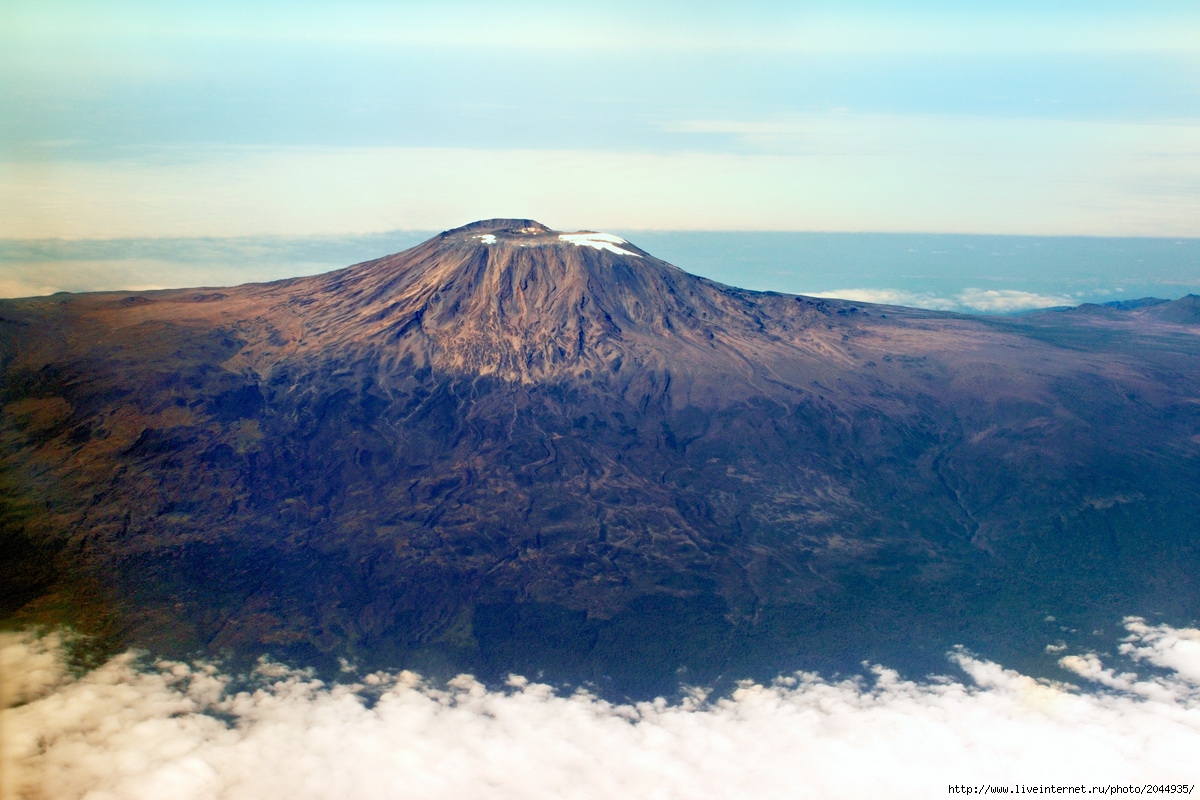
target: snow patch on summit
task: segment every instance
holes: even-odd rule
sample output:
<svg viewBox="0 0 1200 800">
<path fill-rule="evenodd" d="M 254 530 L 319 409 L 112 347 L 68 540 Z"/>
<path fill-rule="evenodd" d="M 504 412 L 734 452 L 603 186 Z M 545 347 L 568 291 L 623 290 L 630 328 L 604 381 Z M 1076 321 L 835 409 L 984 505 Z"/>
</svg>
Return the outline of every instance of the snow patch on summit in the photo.
<svg viewBox="0 0 1200 800">
<path fill-rule="evenodd" d="M 640 258 L 640 254 L 618 247 L 617 244 L 627 244 L 626 240 L 611 234 L 586 232 L 588 233 L 561 234 L 558 239 L 579 246 L 587 246 L 602 250 L 607 250 L 619 254 L 628 255 Z"/>
<path fill-rule="evenodd" d="M 473 238 L 479 239 L 483 244 L 494 244 L 496 241 L 496 236 L 493 234 L 483 234 L 481 235 L 477 235 Z"/>
</svg>

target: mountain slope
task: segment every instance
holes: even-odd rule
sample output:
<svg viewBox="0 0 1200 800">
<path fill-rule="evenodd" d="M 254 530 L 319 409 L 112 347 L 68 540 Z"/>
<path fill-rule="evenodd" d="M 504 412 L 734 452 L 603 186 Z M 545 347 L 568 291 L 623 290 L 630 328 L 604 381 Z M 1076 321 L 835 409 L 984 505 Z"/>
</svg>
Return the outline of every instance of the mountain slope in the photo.
<svg viewBox="0 0 1200 800">
<path fill-rule="evenodd" d="M 739 290 L 689 275 L 612 235 L 556 232 L 529 220 L 490 220 L 449 231 L 411 250 L 320 276 L 221 289 L 57 296 L 0 303 L 6 553 L 15 576 L 5 604 L 23 619 L 47 618 L 66 598 L 106 621 L 114 639 L 181 651 L 199 647 L 254 656 L 265 649 L 291 657 L 497 670 L 560 667 L 568 674 L 613 674 L 627 664 L 657 676 L 843 647 L 821 639 L 860 625 L 859 646 L 925 631 L 929 650 L 1013 630 L 1013 621 L 1087 594 L 1124 612 L 1195 608 L 1200 471 L 1200 347 L 1193 326 L 1155 309 L 1117 311 L 1102 321 L 1068 313 L 989 319 Z"/>
</svg>

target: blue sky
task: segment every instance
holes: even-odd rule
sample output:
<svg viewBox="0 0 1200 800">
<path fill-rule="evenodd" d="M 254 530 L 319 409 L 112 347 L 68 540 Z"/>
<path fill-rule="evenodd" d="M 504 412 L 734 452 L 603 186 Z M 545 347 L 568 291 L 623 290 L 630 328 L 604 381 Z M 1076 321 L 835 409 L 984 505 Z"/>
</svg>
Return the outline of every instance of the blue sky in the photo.
<svg viewBox="0 0 1200 800">
<path fill-rule="evenodd" d="M 252 3 L 9 2 L 0 29 L 0 238 L 334 234 L 450 227 L 480 216 L 534 216 L 560 228 L 885 231 L 1176 236 L 1193 234 L 1200 207 L 1200 6 L 1181 2 L 1067 2 L 975 4 L 925 2 L 749 3 L 608 2 L 579 7 L 550 3 Z"/>
</svg>

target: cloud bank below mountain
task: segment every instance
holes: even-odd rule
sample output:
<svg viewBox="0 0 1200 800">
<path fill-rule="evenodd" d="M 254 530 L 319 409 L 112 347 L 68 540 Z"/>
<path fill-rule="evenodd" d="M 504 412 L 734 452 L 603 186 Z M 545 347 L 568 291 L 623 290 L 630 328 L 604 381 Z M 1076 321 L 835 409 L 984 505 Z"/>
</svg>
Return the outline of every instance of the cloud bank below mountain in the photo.
<svg viewBox="0 0 1200 800">
<path fill-rule="evenodd" d="M 863 302 L 906 306 L 936 310 L 972 313 L 1013 313 L 1035 309 L 1078 305 L 1082 299 L 1065 294 L 1053 295 L 1027 291 L 968 288 L 951 296 L 925 292 L 915 292 L 896 289 L 849 289 L 810 293 L 811 296 L 842 299 Z"/>
<path fill-rule="evenodd" d="M 208 664 L 146 663 L 127 653 L 80 677 L 68 672 L 60 635 L 3 634 L 0 645 L 5 676 L 4 763 L 5 796 L 76 798 L 377 798 L 842 797 L 882 791 L 893 797 L 931 797 L 953 784 L 1010 783 L 1122 784 L 1195 780 L 1194 755 L 1200 745 L 1200 629 L 1176 629 L 1130 617 L 1120 655 L 1138 671 L 1117 672 L 1097 654 L 1065 655 L 1059 663 L 1086 687 L 1036 680 L 961 650 L 949 657 L 965 677 L 910 681 L 883 667 L 873 667 L 868 678 L 834 681 L 807 672 L 779 678 L 771 685 L 744 683 L 727 697 L 708 697 L 698 689 L 681 700 L 618 705 L 582 691 L 567 695 L 515 676 L 502 688 L 487 688 L 466 675 L 438 688 L 410 672 L 373 673 L 330 685 L 304 672 L 264 661 L 246 684 Z"/>
</svg>

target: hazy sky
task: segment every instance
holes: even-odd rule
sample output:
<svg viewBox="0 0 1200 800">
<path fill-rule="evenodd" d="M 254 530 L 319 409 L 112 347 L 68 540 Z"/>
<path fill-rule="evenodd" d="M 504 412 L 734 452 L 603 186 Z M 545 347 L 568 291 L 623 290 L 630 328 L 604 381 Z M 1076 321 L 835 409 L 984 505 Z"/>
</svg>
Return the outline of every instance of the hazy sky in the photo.
<svg viewBox="0 0 1200 800">
<path fill-rule="evenodd" d="M 443 229 L 486 216 L 529 216 L 559 228 L 747 229 L 1194 236 L 1200 213 L 1200 6 L 1193 2 L 890 2 L 604 2 L 568 6 L 560 3 L 86 2 L 7 0 L 0 28 L 0 237 L 109 237 L 350 233 L 400 229 Z"/>
</svg>

